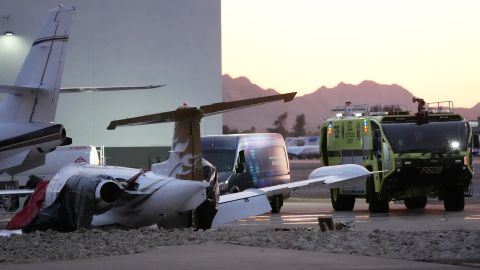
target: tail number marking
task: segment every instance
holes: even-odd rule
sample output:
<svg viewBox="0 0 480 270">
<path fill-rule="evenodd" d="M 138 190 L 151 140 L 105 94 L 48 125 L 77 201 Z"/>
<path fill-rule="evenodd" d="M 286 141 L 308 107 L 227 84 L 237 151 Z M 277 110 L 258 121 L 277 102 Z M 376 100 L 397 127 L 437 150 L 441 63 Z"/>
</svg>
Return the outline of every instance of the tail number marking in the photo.
<svg viewBox="0 0 480 270">
<path fill-rule="evenodd" d="M 441 166 L 427 166 L 429 167 L 424 167 L 422 168 L 420 173 L 426 175 L 439 174 L 443 171 L 443 167 Z"/>
</svg>

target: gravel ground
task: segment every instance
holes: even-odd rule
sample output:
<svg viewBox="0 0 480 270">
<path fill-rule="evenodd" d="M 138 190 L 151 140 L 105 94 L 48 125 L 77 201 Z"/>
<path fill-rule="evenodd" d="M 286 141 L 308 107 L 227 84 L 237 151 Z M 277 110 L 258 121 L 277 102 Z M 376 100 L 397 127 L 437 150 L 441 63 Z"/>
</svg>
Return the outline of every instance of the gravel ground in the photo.
<svg viewBox="0 0 480 270">
<path fill-rule="evenodd" d="M 373 230 L 368 232 L 349 229 L 322 232 L 316 229 L 296 229 L 286 230 L 264 229 L 238 229 L 222 228 L 204 231 L 194 231 L 189 229 L 179 230 L 167 230 L 150 227 L 136 230 L 101 230 L 97 229 L 89 230 L 81 230 L 70 233 L 61 233 L 53 231 L 38 232 L 8 237 L 0 237 L 0 264 L 11 263 L 25 263 L 99 257 L 137 253 L 154 249 L 159 246 L 194 244 L 200 244 L 210 242 L 220 242 L 251 246 L 279 248 L 371 256 L 379 256 L 399 259 L 453 263 L 464 261 L 480 261 L 480 230 L 473 231 L 461 230 L 406 232 Z"/>
</svg>

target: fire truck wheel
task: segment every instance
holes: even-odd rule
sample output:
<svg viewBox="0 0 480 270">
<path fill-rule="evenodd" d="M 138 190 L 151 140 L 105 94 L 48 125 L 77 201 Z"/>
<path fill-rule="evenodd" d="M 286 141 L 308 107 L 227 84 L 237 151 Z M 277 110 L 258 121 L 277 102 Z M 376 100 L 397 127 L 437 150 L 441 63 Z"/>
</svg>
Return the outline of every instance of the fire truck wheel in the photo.
<svg viewBox="0 0 480 270">
<path fill-rule="evenodd" d="M 464 198 L 464 191 L 458 188 L 452 188 L 446 192 L 444 199 L 444 207 L 446 211 L 463 211 L 465 203 Z"/>
<path fill-rule="evenodd" d="M 340 194 L 338 187 L 337 189 L 330 189 L 331 200 L 332 206 L 335 211 L 352 211 L 354 207 L 355 203 L 355 197 L 350 195 L 348 195 Z"/>
<path fill-rule="evenodd" d="M 369 177 L 367 180 L 367 198 L 369 205 L 369 211 L 372 213 L 388 213 L 389 211 L 389 201 L 385 199 L 380 198 L 379 194 L 375 191 L 374 181 L 373 177 Z"/>
</svg>

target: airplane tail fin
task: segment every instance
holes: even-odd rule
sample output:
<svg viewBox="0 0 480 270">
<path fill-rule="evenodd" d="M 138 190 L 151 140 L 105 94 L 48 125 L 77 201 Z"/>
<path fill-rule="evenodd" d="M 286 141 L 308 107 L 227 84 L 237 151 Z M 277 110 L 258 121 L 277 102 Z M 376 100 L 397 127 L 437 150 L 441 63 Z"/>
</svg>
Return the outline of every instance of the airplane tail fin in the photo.
<svg viewBox="0 0 480 270">
<path fill-rule="evenodd" d="M 74 8 L 68 8 L 60 6 L 49 12 L 46 20 L 37 38 L 33 43 L 29 52 L 18 75 L 13 88 L 16 88 L 16 93 L 8 95 L 0 106 L 0 121 L 9 122 L 50 122 L 54 121 L 56 110 L 62 75 L 67 43 L 69 36 L 71 20 L 74 12 Z"/>
<path fill-rule="evenodd" d="M 191 180 L 203 180 L 202 161 L 202 154 L 200 138 L 200 122 L 202 117 L 222 113 L 228 111 L 254 106 L 270 102 L 279 101 L 289 102 L 293 99 L 296 93 L 285 94 L 268 96 L 241 100 L 229 102 L 222 102 L 198 107 L 182 106 L 173 111 L 142 116 L 113 121 L 109 125 L 106 129 L 114 129 L 120 126 L 140 125 L 171 122 L 175 122 L 174 134 L 169 158 L 166 162 L 152 165 L 152 171 L 180 179 Z"/>
</svg>

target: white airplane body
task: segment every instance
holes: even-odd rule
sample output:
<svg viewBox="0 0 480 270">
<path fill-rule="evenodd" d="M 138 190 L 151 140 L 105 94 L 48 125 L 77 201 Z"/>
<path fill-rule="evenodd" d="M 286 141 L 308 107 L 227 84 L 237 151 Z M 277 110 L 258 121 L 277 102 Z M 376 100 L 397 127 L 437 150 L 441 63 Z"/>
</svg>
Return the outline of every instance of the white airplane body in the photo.
<svg viewBox="0 0 480 270">
<path fill-rule="evenodd" d="M 330 184 L 332 188 L 347 183 L 357 183 L 372 173 L 358 165 L 343 165 L 320 168 L 311 173 L 310 179 L 296 182 L 219 196 L 217 175 L 215 167 L 202 158 L 200 139 L 200 119 L 204 116 L 278 100 L 291 101 L 295 93 L 286 94 L 229 102 L 218 103 L 197 108 L 186 106 L 179 107 L 176 111 L 112 121 L 108 128 L 113 129 L 119 126 L 149 124 L 175 121 L 175 127 L 173 141 L 169 159 L 164 162 L 152 165 L 152 170 L 147 172 L 137 169 L 119 167 L 78 164 L 65 166 L 53 177 L 46 188 L 45 199 L 39 214 L 49 218 L 46 223 L 42 218 L 35 219 L 28 229 L 39 229 L 54 228 L 62 230 L 73 230 L 83 227 L 118 225 L 134 228 L 156 224 L 167 228 L 178 227 L 194 227 L 204 229 L 254 215 L 262 214 L 271 210 L 267 196 L 282 193 L 287 189 L 291 190 L 314 184 Z"/>
<path fill-rule="evenodd" d="M 91 226 L 119 225 L 136 228 L 156 224 L 163 220 L 169 220 L 168 224 L 178 224 L 178 219 L 184 220 L 189 213 L 197 208 L 207 199 L 206 190 L 209 186 L 209 182 L 178 179 L 158 174 L 151 171 L 145 172 L 138 169 L 112 166 L 100 166 L 81 164 L 71 164 L 61 169 L 50 182 L 47 188 L 44 206 L 46 208 L 54 204 L 68 181 L 75 177 L 86 177 L 82 179 L 101 179 L 95 190 L 96 206 L 99 213 L 92 216 Z M 345 186 L 345 180 L 349 180 L 346 186 L 358 183 L 372 173 L 358 165 L 342 165 L 325 167 L 317 169 L 320 175 L 311 174 L 310 179 L 286 184 L 257 189 L 250 189 L 242 192 L 224 195 L 220 196 L 218 211 L 215 216 L 212 225 L 220 225 L 244 218 L 264 213 L 272 210 L 267 197 L 279 193 L 286 189 L 293 190 L 316 184 L 327 184 L 332 188 Z M 108 185 L 115 185 L 115 201 L 102 199 L 102 189 L 109 190 L 113 187 Z M 125 183 L 137 175 L 139 175 L 135 182 L 134 190 L 127 189 Z M 103 213 L 101 208 L 108 208 L 112 203 L 112 207 Z M 191 224 L 183 224 L 179 227 L 186 227 Z"/>
<path fill-rule="evenodd" d="M 103 207 L 108 206 L 111 201 L 102 199 L 102 189 L 114 189 L 118 196 L 115 200 L 115 207 L 106 212 L 94 215 L 91 226 L 120 225 L 130 227 L 138 227 L 151 225 L 156 223 L 162 218 L 197 208 L 206 199 L 205 188 L 209 184 L 196 181 L 181 180 L 156 174 L 152 172 L 143 172 L 139 169 L 111 166 L 100 166 L 80 164 L 72 164 L 61 169 L 50 182 L 47 188 L 44 206 L 46 208 L 54 204 L 68 180 L 74 177 L 85 177 L 82 179 L 89 179 L 96 178 L 101 179 L 95 190 L 97 211 L 101 211 Z M 136 175 L 135 190 L 128 190 L 123 184 Z M 125 193 L 121 197 L 120 192 Z"/>
<path fill-rule="evenodd" d="M 72 17 L 74 13 L 74 8 L 67 8 L 60 6 L 49 12 L 46 20 L 31 48 L 25 60 L 13 86 L 0 85 L 0 93 L 7 94 L 0 104 L 0 174 L 5 172 L 12 175 L 44 164 L 45 154 L 54 150 L 58 146 L 71 144 L 72 140 L 66 136 L 66 132 L 63 125 L 54 123 L 59 93 L 69 93 L 157 88 L 161 85 L 134 87 L 127 86 L 117 87 L 98 87 L 60 88 L 64 62 Z"/>
</svg>

